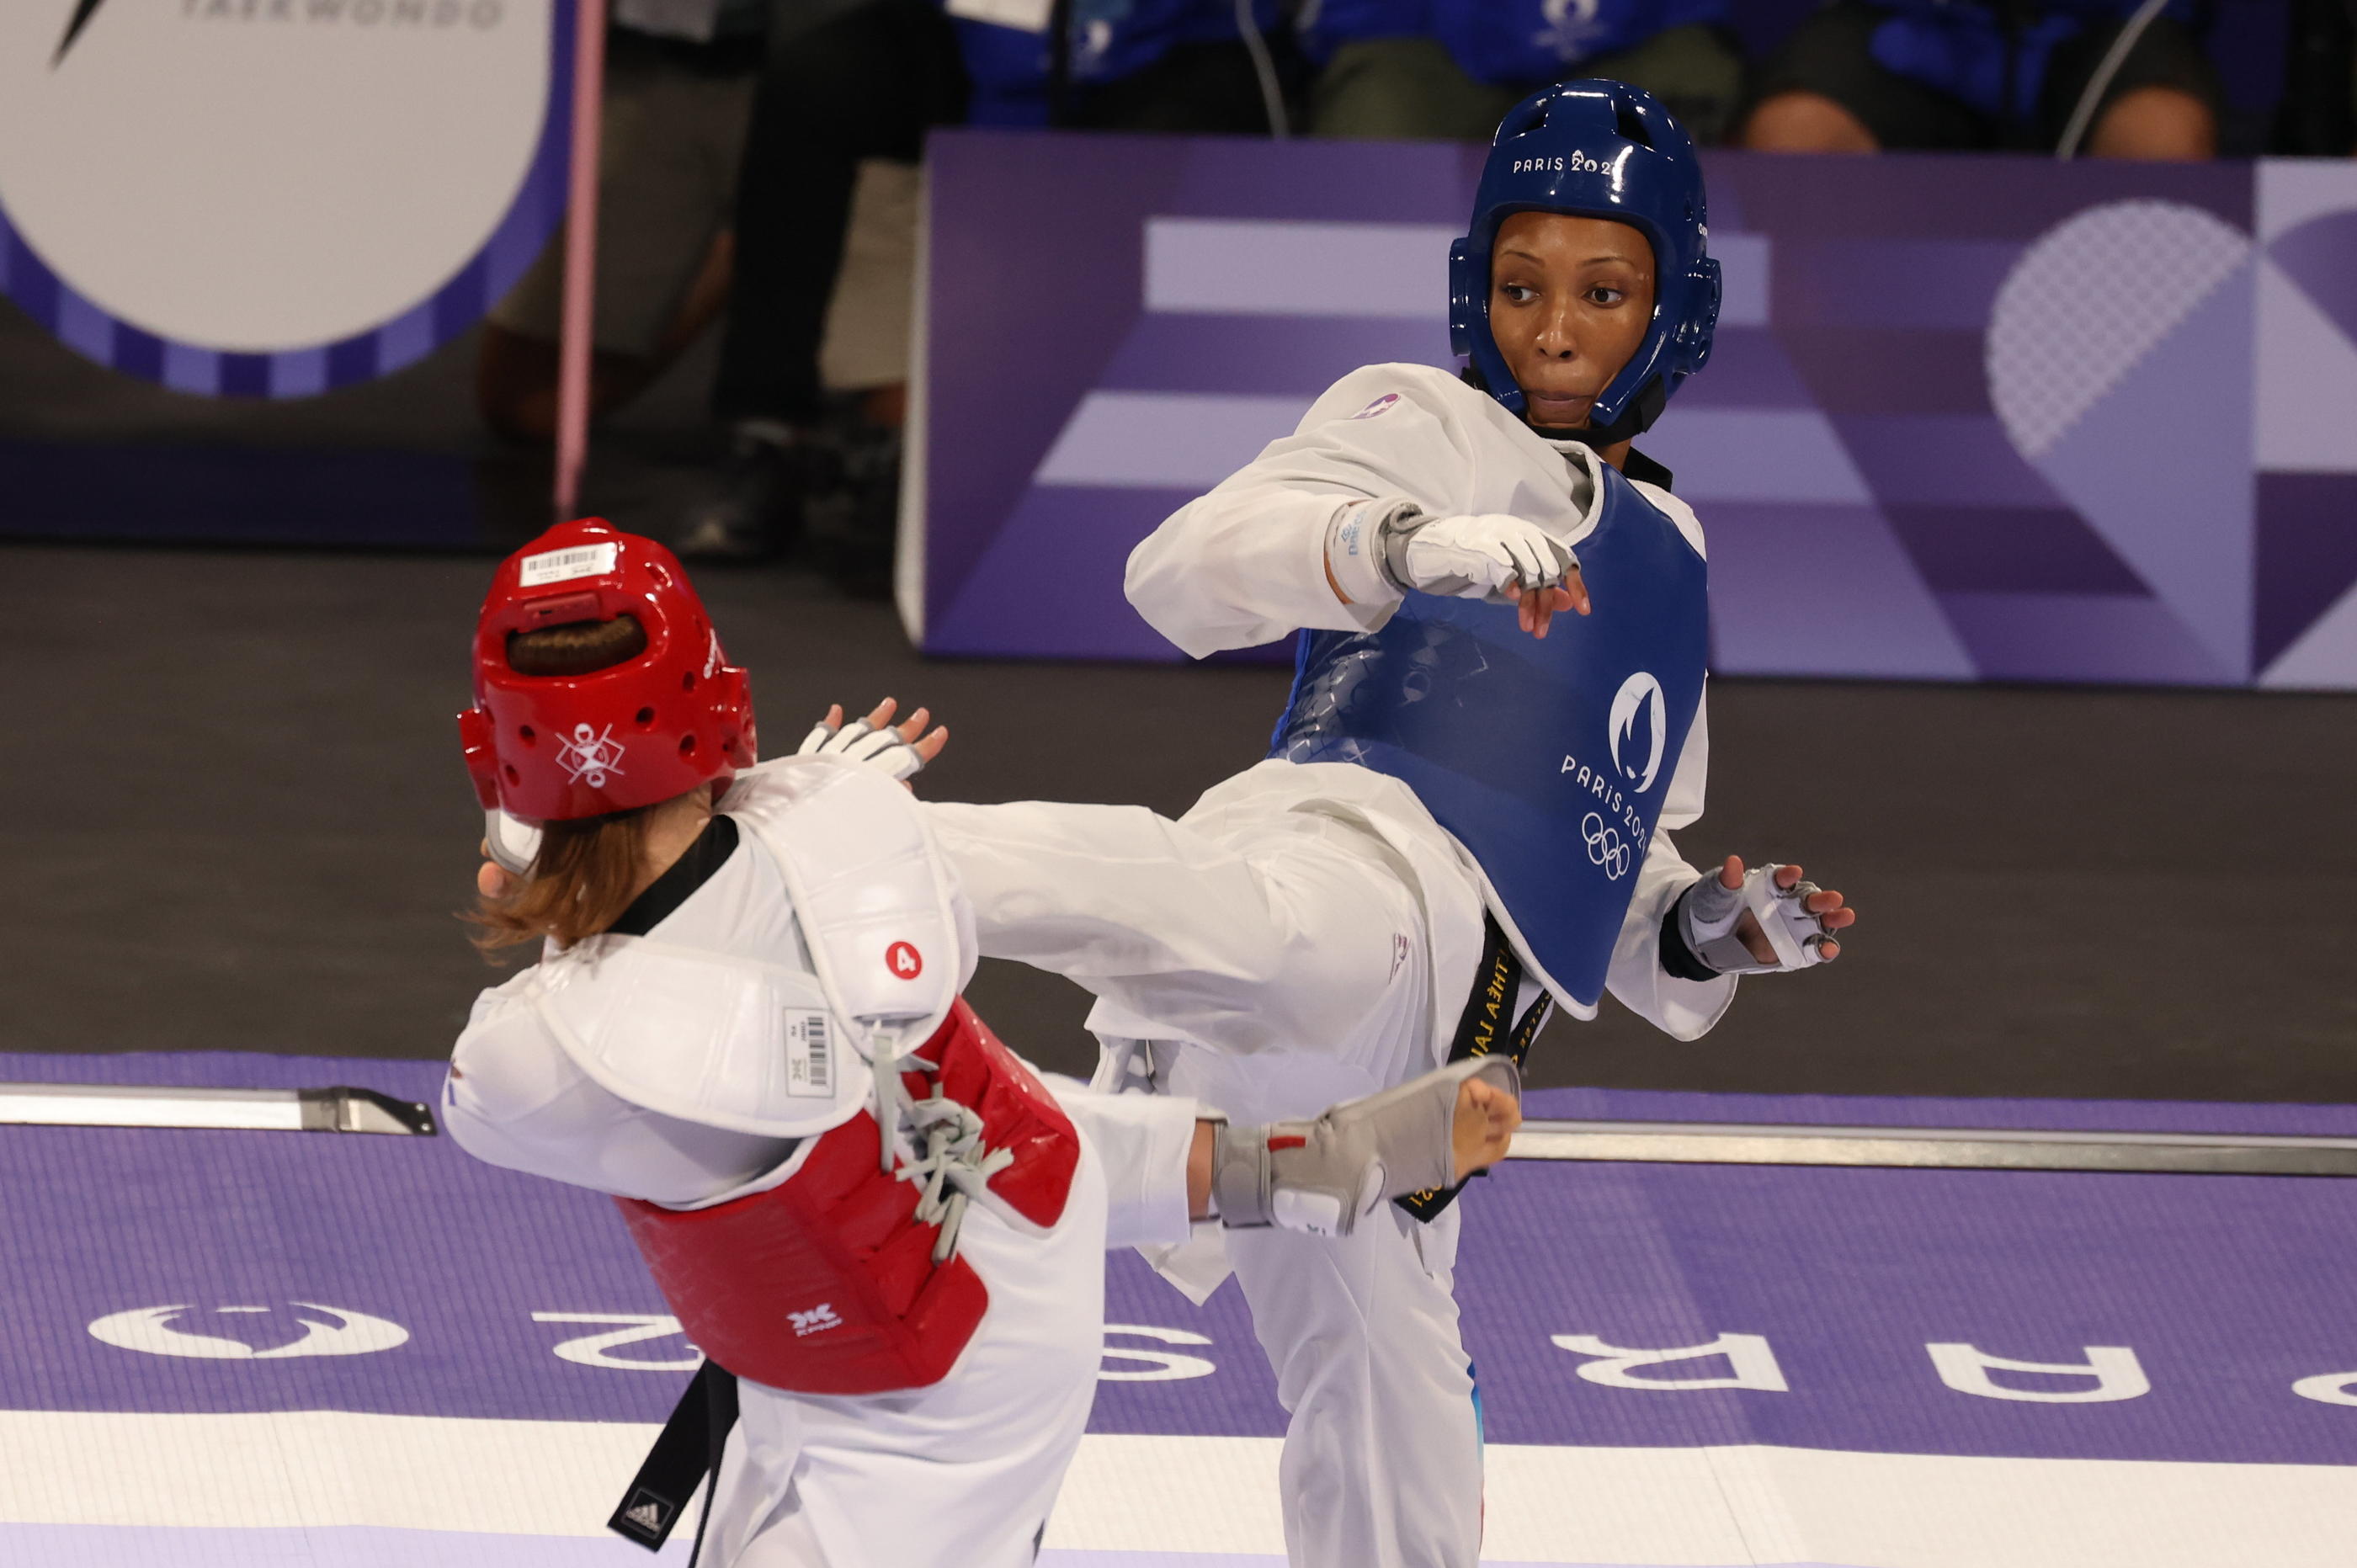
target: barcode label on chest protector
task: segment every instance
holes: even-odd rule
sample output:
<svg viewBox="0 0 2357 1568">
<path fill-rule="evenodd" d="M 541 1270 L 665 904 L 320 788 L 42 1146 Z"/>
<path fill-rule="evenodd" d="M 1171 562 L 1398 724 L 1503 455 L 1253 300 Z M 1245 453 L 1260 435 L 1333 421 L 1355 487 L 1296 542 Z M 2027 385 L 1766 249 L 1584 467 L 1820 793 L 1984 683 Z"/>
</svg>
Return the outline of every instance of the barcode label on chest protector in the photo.
<svg viewBox="0 0 2357 1568">
<path fill-rule="evenodd" d="M 790 1010 L 787 1014 L 787 1039 L 788 1094 L 792 1097 L 832 1098 L 834 1093 L 830 1016 L 823 1011 Z"/>
</svg>

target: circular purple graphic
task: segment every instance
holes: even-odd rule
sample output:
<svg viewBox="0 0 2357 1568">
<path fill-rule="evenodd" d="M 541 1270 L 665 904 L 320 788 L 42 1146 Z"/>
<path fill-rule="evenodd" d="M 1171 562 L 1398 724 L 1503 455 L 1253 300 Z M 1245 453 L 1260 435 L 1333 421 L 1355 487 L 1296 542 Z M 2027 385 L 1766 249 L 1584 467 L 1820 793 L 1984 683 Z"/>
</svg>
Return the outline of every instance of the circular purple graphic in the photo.
<svg viewBox="0 0 2357 1568">
<path fill-rule="evenodd" d="M 0 9 L 0 290 L 55 337 L 90 360 L 181 392 L 208 396 L 296 398 L 371 380 L 407 366 L 468 329 L 535 260 L 564 215 L 575 18 L 573 0 L 267 0 L 234 5 L 152 5 L 135 0 L 23 0 Z"/>
</svg>

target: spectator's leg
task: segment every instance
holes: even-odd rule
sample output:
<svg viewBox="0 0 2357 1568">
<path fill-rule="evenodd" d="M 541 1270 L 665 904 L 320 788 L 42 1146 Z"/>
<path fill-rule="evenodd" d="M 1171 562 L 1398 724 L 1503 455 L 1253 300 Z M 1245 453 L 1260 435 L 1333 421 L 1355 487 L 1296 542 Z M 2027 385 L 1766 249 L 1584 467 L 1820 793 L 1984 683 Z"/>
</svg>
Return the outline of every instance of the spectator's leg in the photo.
<svg viewBox="0 0 2357 1568">
<path fill-rule="evenodd" d="M 861 394 L 861 417 L 869 424 L 898 428 L 904 421 L 907 379 L 910 360 L 916 240 L 923 177 L 918 166 L 872 158 L 860 164 L 847 226 L 842 271 L 827 310 L 820 356 L 821 381 L 828 392 Z"/>
<path fill-rule="evenodd" d="M 2114 99 L 2098 115 L 2086 149 L 2092 156 L 2150 160 L 2209 160 L 2216 156 L 2218 129 L 2216 117 L 2209 104 L 2192 94 L 2169 87 L 2145 87 Z"/>
<path fill-rule="evenodd" d="M 2222 90 L 2213 67 L 2190 30 L 2165 16 L 2155 19 L 2140 35 L 2112 80 L 2081 151 L 2089 156 L 2134 159 L 2205 160 L 2215 157 Z M 2056 46 L 2039 107 L 2047 146 L 2056 145 L 2101 60 L 2119 35 L 2120 24 L 2110 22 Z"/>
<path fill-rule="evenodd" d="M 830 412 L 817 451 L 802 507 L 805 557 L 848 594 L 881 597 L 890 591 L 905 423 L 921 173 L 918 166 L 880 158 L 862 161 L 847 226 L 843 267 L 828 309 L 819 362 Z"/>
<path fill-rule="evenodd" d="M 1804 153 L 1864 153 L 1885 149 L 1973 150 L 1996 145 L 1995 128 L 1970 106 L 1941 91 L 1886 68 L 1874 55 L 1877 30 L 1894 22 L 1892 13 L 1866 0 L 1834 0 L 1810 15 L 1760 67 L 1747 112 L 1738 115 L 1738 145 L 1755 150 Z"/>
<path fill-rule="evenodd" d="M 963 118 L 967 85 L 952 26 L 931 0 L 867 0 L 866 4 L 780 41 L 762 74 L 737 190 L 735 278 L 714 392 L 715 415 L 730 430 L 733 456 L 714 493 L 686 517 L 676 547 L 689 557 L 765 555 L 791 542 L 809 519 L 813 538 L 824 532 L 838 579 L 871 583 L 878 550 L 888 564 L 888 539 L 867 541 L 862 519 L 877 510 L 874 497 L 897 486 L 897 434 L 852 420 L 847 429 L 829 430 L 820 358 L 827 315 L 841 274 L 853 196 L 862 160 L 918 161 L 930 126 Z M 846 546 L 835 539 L 847 532 L 861 537 Z"/>
<path fill-rule="evenodd" d="M 486 425 L 499 436 L 520 443 L 544 443 L 554 438 L 556 417 L 559 348 L 553 339 L 518 333 L 494 322 L 485 324 L 478 345 L 475 382 L 478 410 Z M 647 356 L 592 350 L 590 398 L 592 420 L 628 402 L 651 382 L 659 370 Z"/>
<path fill-rule="evenodd" d="M 544 443 L 554 438 L 557 406 L 558 344 L 553 338 L 515 330 L 492 319 L 483 327 L 477 356 L 476 392 L 479 409 L 488 426 L 506 439 Z M 593 420 L 624 405 L 654 381 L 719 314 L 726 305 L 733 245 L 728 231 L 713 235 L 701 266 L 652 347 L 643 353 L 593 349 L 590 402 Z"/>
<path fill-rule="evenodd" d="M 591 392 L 593 416 L 619 406 L 652 381 L 715 316 L 726 294 L 729 246 L 722 229 L 733 194 L 733 166 L 751 94 L 749 72 L 722 53 L 660 43 L 618 28 L 609 53 L 601 141 L 598 262 Z M 479 351 L 476 382 L 478 407 L 490 428 L 511 439 L 545 441 L 554 434 L 563 275 L 561 234 L 488 316 Z"/>
<path fill-rule="evenodd" d="M 1838 102 L 1821 94 L 1788 91 L 1760 102 L 1744 124 L 1741 145 L 1749 150 L 1769 152 L 1860 154 L 1880 151 L 1880 144 L 1865 123 Z"/>
<path fill-rule="evenodd" d="M 1741 102 L 1745 74 L 1743 59 L 1729 35 L 1713 26 L 1691 25 L 1668 28 L 1632 48 L 1581 62 L 1575 74 L 1617 80 L 1643 89 L 1663 102 L 1700 145 L 1717 145 L 1725 138 Z M 1871 150 L 1831 147 L 1822 150 Z"/>
<path fill-rule="evenodd" d="M 726 310 L 732 282 L 735 259 L 734 230 L 724 228 L 715 233 L 699 269 L 686 288 L 672 318 L 656 346 L 655 358 L 666 367 Z"/>
<path fill-rule="evenodd" d="M 1351 40 L 1340 46 L 1311 86 L 1309 133 L 1323 136 L 1395 139 L 1437 139 L 1487 142 L 1519 95 L 1511 90 L 1492 87 L 1467 75 L 1437 39 L 1405 37 Z"/>
<path fill-rule="evenodd" d="M 770 421 L 790 426 L 815 424 L 823 412 L 818 359 L 825 317 L 839 271 L 857 166 L 864 157 L 916 162 L 928 127 L 962 117 L 965 88 L 953 30 L 931 0 L 874 0 L 791 39 L 774 54 L 758 91 L 740 177 L 736 210 L 737 268 L 715 397 L 715 411 L 724 422 Z"/>
</svg>

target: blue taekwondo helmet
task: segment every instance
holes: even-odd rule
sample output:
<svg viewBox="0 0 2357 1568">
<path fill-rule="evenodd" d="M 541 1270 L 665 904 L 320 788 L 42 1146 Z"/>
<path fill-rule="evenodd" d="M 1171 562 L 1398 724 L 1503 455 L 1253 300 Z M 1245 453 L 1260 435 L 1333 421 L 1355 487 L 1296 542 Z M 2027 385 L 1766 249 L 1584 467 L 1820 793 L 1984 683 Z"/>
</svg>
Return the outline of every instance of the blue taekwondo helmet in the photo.
<svg viewBox="0 0 2357 1568">
<path fill-rule="evenodd" d="M 1512 214 L 1534 210 L 1623 221 L 1647 235 L 1656 260 L 1656 293 L 1650 329 L 1626 366 L 1598 397 L 1580 438 L 1598 446 L 1626 439 L 1651 427 L 1679 382 L 1706 363 L 1721 299 L 1720 264 L 1706 253 L 1707 231 L 1702 171 L 1689 135 L 1657 99 L 1637 87 L 1594 78 L 1548 86 L 1523 101 L 1504 115 L 1481 175 L 1469 233 L 1452 244 L 1450 255 L 1450 329 L 1453 352 L 1466 357 L 1491 395 L 1520 417 L 1526 403 L 1494 340 L 1489 320 L 1492 253 L 1499 227 Z"/>
</svg>

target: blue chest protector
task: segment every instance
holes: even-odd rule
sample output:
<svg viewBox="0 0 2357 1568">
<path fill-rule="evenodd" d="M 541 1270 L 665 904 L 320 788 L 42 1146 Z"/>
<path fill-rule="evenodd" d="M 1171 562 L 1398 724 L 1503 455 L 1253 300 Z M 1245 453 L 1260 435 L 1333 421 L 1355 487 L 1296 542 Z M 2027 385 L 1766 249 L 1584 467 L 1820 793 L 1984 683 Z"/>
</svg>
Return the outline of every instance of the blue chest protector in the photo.
<svg viewBox="0 0 2357 1568">
<path fill-rule="evenodd" d="M 1513 607 L 1412 593 L 1378 632 L 1303 631 L 1293 693 L 1273 738 L 1272 757 L 1297 762 L 1351 762 L 1400 779 L 1478 860 L 1505 919 L 1553 984 L 1585 1007 L 1598 999 L 1636 879 L 1702 695 L 1707 651 L 1706 565 L 1673 521 L 1609 465 L 1598 526 L 1576 546 L 1594 613 L 1556 615 L 1544 640 L 1520 631 Z"/>
</svg>

